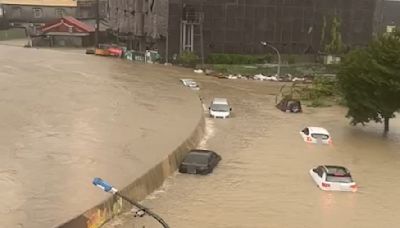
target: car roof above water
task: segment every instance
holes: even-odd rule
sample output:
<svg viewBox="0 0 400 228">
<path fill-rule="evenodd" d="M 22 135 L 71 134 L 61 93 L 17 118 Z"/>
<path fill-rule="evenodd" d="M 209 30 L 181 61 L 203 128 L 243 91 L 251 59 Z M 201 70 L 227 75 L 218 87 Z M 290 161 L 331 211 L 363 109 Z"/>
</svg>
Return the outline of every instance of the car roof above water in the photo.
<svg viewBox="0 0 400 228">
<path fill-rule="evenodd" d="M 310 134 L 324 134 L 329 136 L 330 135 L 328 131 L 325 129 L 321 127 L 308 127 L 308 128 L 310 132 Z"/>
<path fill-rule="evenodd" d="M 203 154 L 201 155 L 208 154 L 206 155 L 213 153 L 213 151 L 207 150 L 198 149 L 194 149 L 190 151 L 189 154 Z"/>
<path fill-rule="evenodd" d="M 214 98 L 212 102 L 214 104 L 228 104 L 228 102 L 226 98 Z"/>
</svg>

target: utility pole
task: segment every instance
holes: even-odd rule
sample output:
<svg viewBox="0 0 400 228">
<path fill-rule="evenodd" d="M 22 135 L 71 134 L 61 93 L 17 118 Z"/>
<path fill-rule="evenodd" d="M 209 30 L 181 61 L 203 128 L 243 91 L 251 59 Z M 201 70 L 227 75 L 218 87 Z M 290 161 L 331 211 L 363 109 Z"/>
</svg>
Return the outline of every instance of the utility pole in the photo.
<svg viewBox="0 0 400 228">
<path fill-rule="evenodd" d="M 99 5 L 99 0 L 96 0 L 95 7 L 95 17 L 96 21 L 95 36 L 95 47 L 97 48 L 99 45 L 99 32 L 100 22 L 99 7 L 100 3 Z"/>
</svg>

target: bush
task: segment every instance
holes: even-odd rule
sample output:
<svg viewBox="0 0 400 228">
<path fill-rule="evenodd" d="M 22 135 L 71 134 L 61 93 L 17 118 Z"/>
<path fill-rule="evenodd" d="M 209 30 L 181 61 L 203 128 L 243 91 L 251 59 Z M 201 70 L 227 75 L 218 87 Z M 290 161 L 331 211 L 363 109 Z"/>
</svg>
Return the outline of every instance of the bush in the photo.
<svg viewBox="0 0 400 228">
<path fill-rule="evenodd" d="M 190 67 L 195 67 L 196 65 L 199 61 L 199 57 L 194 53 L 189 51 L 184 51 L 178 58 L 178 63 L 182 64 L 183 66 Z"/>
<path fill-rule="evenodd" d="M 295 64 L 296 63 L 296 59 L 293 55 L 289 55 L 287 60 L 288 62 L 288 64 Z"/>
<path fill-rule="evenodd" d="M 245 64 L 261 64 L 266 62 L 270 62 L 272 60 L 272 56 L 268 55 L 262 56 L 247 55 L 233 54 L 221 54 L 218 53 L 214 54 L 210 54 L 207 59 L 207 63 L 212 64 L 238 64 L 236 65 Z"/>
</svg>

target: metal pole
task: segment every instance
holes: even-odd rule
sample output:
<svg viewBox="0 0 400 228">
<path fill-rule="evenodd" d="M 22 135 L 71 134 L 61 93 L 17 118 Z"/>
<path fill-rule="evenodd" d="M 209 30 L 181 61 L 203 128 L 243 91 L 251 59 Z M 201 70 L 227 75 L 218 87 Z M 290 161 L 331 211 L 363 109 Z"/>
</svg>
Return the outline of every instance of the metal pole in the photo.
<svg viewBox="0 0 400 228">
<path fill-rule="evenodd" d="M 277 76 L 281 75 L 280 74 L 281 60 L 281 56 L 279 50 L 273 46 L 267 43 L 272 49 L 274 49 L 277 54 L 278 58 L 278 63 L 277 72 Z"/>
<path fill-rule="evenodd" d="M 169 13 L 170 15 L 169 8 L 169 1 L 167 1 L 167 4 L 166 2 L 168 8 L 167 12 L 168 12 L 167 16 L 166 25 L 166 40 L 165 53 L 166 51 L 165 58 L 165 63 L 168 64 L 169 62 L 169 17 L 170 19 Z"/>
<path fill-rule="evenodd" d="M 277 72 L 277 76 L 281 75 L 280 74 L 281 60 L 281 56 L 279 50 L 275 47 L 270 44 L 271 43 L 266 42 L 262 42 L 260 43 L 264 46 L 268 46 L 273 49 L 276 53 L 278 57 L 278 63 Z"/>
<path fill-rule="evenodd" d="M 200 16 L 200 37 L 201 41 L 200 39 L 201 51 L 201 56 L 202 66 L 204 67 L 205 62 L 204 61 L 204 35 L 203 30 L 204 30 L 203 26 L 204 16 L 204 1 L 202 1 Z"/>
<path fill-rule="evenodd" d="M 122 195 L 118 192 L 116 192 L 115 195 L 116 195 L 127 201 L 142 211 L 146 213 L 155 219 L 165 228 L 169 228 L 168 224 L 159 216 L 153 212 L 149 209 L 134 201 L 123 195 Z"/>
<path fill-rule="evenodd" d="M 194 52 L 194 24 L 191 24 L 190 29 L 190 46 L 191 52 Z"/>
<path fill-rule="evenodd" d="M 96 6 L 95 13 L 96 20 L 95 37 L 95 47 L 97 48 L 99 44 L 99 32 L 100 22 L 99 7 L 100 3 L 99 5 L 99 0 L 96 0 L 95 8 Z"/>
<path fill-rule="evenodd" d="M 165 57 L 166 59 L 165 58 L 167 65 L 169 62 L 169 32 L 167 27 L 166 42 L 166 52 Z"/>
</svg>

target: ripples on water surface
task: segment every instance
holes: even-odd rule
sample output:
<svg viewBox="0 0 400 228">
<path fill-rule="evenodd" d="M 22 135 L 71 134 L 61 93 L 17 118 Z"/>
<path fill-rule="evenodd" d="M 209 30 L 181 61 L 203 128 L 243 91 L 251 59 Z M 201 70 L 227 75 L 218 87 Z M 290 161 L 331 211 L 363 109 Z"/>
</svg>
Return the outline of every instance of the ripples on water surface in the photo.
<svg viewBox="0 0 400 228">
<path fill-rule="evenodd" d="M 161 190 L 143 202 L 159 213 L 172 227 L 181 228 L 195 227 L 208 228 L 257 228 L 281 228 L 348 227 L 355 228 L 398 227 L 400 223 L 397 213 L 400 209 L 400 184 L 398 180 L 400 163 L 399 149 L 400 121 L 393 119 L 391 136 L 385 139 L 380 136 L 382 126 L 373 124 L 365 128 L 348 126 L 348 121 L 344 118 L 345 110 L 338 108 L 306 109 L 304 114 L 288 114 L 282 113 L 273 107 L 273 97 L 267 96 L 271 91 L 259 85 L 254 87 L 228 82 L 227 86 L 203 79 L 201 92 L 207 102 L 214 97 L 227 97 L 231 101 L 235 113 L 234 118 L 225 120 L 207 119 L 208 132 L 213 132 L 213 137 L 208 137 L 202 146 L 216 151 L 222 155 L 223 160 L 210 176 L 198 176 L 178 174 L 168 179 Z M 318 189 L 308 174 L 308 169 L 321 164 L 332 164 L 343 165 L 349 168 L 359 185 L 359 192 L 355 194 L 338 192 L 324 192 Z M 298 133 L 304 126 L 320 125 L 328 129 L 333 136 L 334 144 L 330 146 L 305 144 Z M 109 223 L 106 227 L 140 227 L 142 223 L 148 227 L 159 227 L 148 218 L 136 219 L 128 213 Z"/>
</svg>

